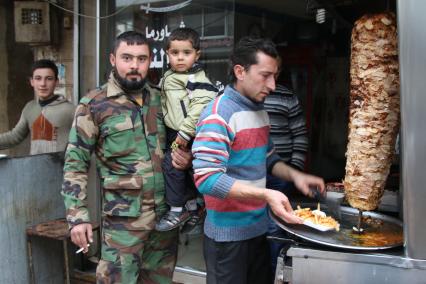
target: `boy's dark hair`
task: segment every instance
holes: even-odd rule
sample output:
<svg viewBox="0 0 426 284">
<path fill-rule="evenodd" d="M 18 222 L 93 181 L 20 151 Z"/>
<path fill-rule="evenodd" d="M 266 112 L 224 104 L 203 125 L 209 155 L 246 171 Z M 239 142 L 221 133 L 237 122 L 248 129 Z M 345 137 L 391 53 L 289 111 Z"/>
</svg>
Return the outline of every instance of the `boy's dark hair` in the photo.
<svg viewBox="0 0 426 284">
<path fill-rule="evenodd" d="M 145 35 L 139 32 L 133 31 L 126 31 L 117 36 L 114 42 L 112 50 L 112 53 L 115 54 L 121 42 L 125 42 L 129 45 L 147 45 L 151 54 L 151 50 L 150 45 Z"/>
<path fill-rule="evenodd" d="M 274 43 L 269 39 L 260 38 L 254 37 L 243 37 L 235 46 L 230 58 L 230 63 L 229 74 L 230 80 L 233 84 L 237 80 L 234 73 L 233 68 L 236 65 L 242 65 L 247 71 L 250 67 L 250 66 L 258 63 L 257 58 L 257 53 L 262 52 L 269 56 L 279 60 L 279 55 Z"/>
<path fill-rule="evenodd" d="M 180 28 L 173 30 L 167 40 L 166 45 L 166 50 L 170 49 L 171 41 L 177 40 L 181 41 L 184 40 L 188 40 L 191 42 L 192 46 L 196 51 L 200 50 L 200 39 L 199 35 L 195 30 L 191 28 L 186 27 L 184 28 Z"/>
<path fill-rule="evenodd" d="M 50 69 L 54 72 L 56 80 L 57 78 L 58 80 L 58 69 L 55 63 L 51 60 L 46 59 L 42 59 L 34 62 L 31 69 L 31 78 L 33 75 L 35 70 L 37 69 L 46 68 Z"/>
</svg>

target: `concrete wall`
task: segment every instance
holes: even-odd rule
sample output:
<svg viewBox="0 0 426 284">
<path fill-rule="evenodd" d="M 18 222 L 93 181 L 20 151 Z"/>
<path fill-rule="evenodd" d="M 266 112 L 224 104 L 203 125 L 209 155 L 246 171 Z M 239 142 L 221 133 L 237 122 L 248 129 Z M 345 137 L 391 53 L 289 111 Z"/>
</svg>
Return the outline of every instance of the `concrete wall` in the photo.
<svg viewBox="0 0 426 284">
<path fill-rule="evenodd" d="M 0 283 L 7 283 L 14 284 L 29 283 L 25 234 L 26 227 L 45 221 L 64 217 L 64 206 L 60 192 L 62 180 L 62 154 L 45 154 L 19 158 L 12 158 L 0 159 L 0 216 L 0 250 L 3 256 L 0 260 Z M 36 283 L 63 283 L 63 272 L 62 249 L 61 242 L 33 237 L 33 258 Z"/>
<path fill-rule="evenodd" d="M 0 133 L 12 129 L 16 124 L 20 117 L 21 111 L 27 102 L 33 98 L 33 93 L 28 80 L 30 67 L 32 63 L 33 57 L 31 49 L 28 45 L 18 44 L 15 43 L 13 1 L 1 1 L 0 6 L 0 63 Z M 29 152 L 29 139 L 19 145 L 11 149 L 0 152 L 12 155 L 22 155 Z"/>
<path fill-rule="evenodd" d="M 34 47 L 34 60 L 46 58 L 54 60 L 57 64 L 61 64 L 64 69 L 64 77 L 60 76 L 60 80 L 57 92 L 67 97 L 68 100 L 72 101 L 73 87 L 73 28 L 72 21 L 73 17 L 72 14 L 63 11 L 51 5 L 52 15 L 51 21 L 56 23 L 58 32 L 57 33 L 58 42 L 50 45 Z M 66 0 L 60 5 L 69 10 L 73 10 L 73 0 Z"/>
<path fill-rule="evenodd" d="M 80 57 L 82 64 L 80 67 L 80 76 L 79 80 L 80 84 L 80 97 L 84 96 L 89 90 L 96 88 L 96 57 L 97 53 L 96 48 L 96 20 L 89 18 L 81 18 L 80 23 L 81 26 L 80 29 L 82 32 L 80 35 Z M 94 5 L 94 2 L 88 1 L 80 1 L 81 8 L 81 13 L 88 15 L 96 15 L 96 5 Z M 106 58 L 101 60 L 108 60 Z"/>
</svg>

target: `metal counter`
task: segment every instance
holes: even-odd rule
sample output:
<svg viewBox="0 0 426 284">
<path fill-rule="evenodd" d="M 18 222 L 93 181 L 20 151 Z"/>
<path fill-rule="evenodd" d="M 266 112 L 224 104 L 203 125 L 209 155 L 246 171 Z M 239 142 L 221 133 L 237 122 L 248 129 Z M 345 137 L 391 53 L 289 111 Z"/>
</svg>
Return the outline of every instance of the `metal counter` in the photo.
<svg viewBox="0 0 426 284">
<path fill-rule="evenodd" d="M 390 283 L 408 283 L 412 284 L 421 283 L 426 283 L 426 260 L 411 259 L 405 256 L 403 248 L 399 249 L 390 250 L 385 253 L 359 253 L 329 250 L 325 249 L 298 247 L 293 246 L 287 252 L 287 256 L 292 257 L 291 279 L 291 283 L 296 284 L 300 283 L 305 284 L 313 283 L 318 284 L 343 283 L 347 284 Z"/>
</svg>

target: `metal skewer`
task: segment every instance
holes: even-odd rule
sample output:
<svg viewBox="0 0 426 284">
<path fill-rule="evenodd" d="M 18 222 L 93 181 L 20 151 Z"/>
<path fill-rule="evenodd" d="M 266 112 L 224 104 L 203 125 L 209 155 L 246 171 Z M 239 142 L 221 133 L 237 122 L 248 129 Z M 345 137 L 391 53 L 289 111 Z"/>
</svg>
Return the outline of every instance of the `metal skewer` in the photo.
<svg viewBox="0 0 426 284">
<path fill-rule="evenodd" d="M 354 231 L 359 234 L 363 233 L 364 229 L 361 227 L 362 223 L 362 217 L 363 211 L 361 210 L 359 210 L 358 220 L 357 225 L 357 227 L 353 227 L 353 231 Z"/>
</svg>

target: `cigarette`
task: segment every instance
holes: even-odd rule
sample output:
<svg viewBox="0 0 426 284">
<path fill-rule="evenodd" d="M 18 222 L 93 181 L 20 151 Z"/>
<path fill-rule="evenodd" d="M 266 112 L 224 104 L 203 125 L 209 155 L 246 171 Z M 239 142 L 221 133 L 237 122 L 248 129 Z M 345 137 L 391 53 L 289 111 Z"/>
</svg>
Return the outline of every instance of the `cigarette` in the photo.
<svg viewBox="0 0 426 284">
<path fill-rule="evenodd" d="M 74 253 L 78 254 L 82 252 L 85 248 L 81 248 L 79 249 Z M 86 248 L 87 246 L 87 248 L 90 247 L 90 244 L 87 244 Z"/>
</svg>

